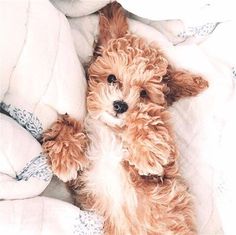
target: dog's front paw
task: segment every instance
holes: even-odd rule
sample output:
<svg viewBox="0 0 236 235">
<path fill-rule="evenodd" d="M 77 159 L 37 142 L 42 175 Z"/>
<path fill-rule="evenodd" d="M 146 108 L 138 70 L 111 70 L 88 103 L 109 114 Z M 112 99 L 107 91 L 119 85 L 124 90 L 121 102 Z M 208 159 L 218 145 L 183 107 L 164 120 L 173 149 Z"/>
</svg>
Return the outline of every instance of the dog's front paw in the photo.
<svg viewBox="0 0 236 235">
<path fill-rule="evenodd" d="M 151 166 L 148 164 L 145 166 L 140 167 L 136 170 L 138 170 L 139 175 L 144 176 L 155 175 L 162 176 L 164 172 L 164 170 L 162 166 L 158 165 L 158 168 L 156 165 L 155 167 Z"/>
<path fill-rule="evenodd" d="M 139 175 L 144 176 L 155 175 L 162 176 L 164 173 L 164 169 L 162 165 L 157 161 L 151 163 L 146 159 L 139 160 L 130 158 L 131 159 L 126 159 L 127 162 L 136 169 Z"/>
<path fill-rule="evenodd" d="M 76 167 L 75 166 L 71 167 L 73 166 L 63 167 L 64 168 L 56 166 L 52 164 L 52 169 L 55 175 L 60 179 L 65 182 L 68 182 L 69 181 L 77 178 L 77 173 L 78 171 Z"/>
<path fill-rule="evenodd" d="M 83 166 L 79 162 L 73 159 L 74 160 L 67 159 L 72 157 L 69 155 L 65 156 L 61 155 L 54 155 L 53 157 L 51 152 L 51 167 L 54 174 L 60 179 L 65 182 L 67 182 L 69 181 L 77 178 L 78 171 L 83 170 L 83 168 L 86 164 L 86 159 L 82 162 Z"/>
<path fill-rule="evenodd" d="M 51 164 L 52 169 L 53 173 L 59 177 L 62 181 L 66 182 L 73 179 L 77 178 L 77 172 L 82 170 L 88 166 L 89 162 L 87 158 L 83 155 L 87 146 L 87 139 L 85 134 L 79 122 L 71 118 L 67 115 L 63 115 L 53 124 L 51 128 L 46 131 L 43 136 L 43 145 L 44 151 L 47 155 Z"/>
</svg>

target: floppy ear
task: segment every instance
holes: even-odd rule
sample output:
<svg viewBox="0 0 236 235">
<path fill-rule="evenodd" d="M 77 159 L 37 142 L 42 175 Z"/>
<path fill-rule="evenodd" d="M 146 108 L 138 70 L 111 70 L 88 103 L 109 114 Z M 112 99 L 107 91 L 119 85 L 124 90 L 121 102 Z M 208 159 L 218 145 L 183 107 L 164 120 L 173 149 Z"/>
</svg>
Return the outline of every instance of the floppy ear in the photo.
<svg viewBox="0 0 236 235">
<path fill-rule="evenodd" d="M 208 82 L 205 80 L 199 75 L 191 74 L 190 72 L 181 70 L 175 70 L 170 67 L 168 67 L 167 74 L 163 77 L 163 81 L 167 84 L 166 98 L 168 105 L 170 105 L 174 102 L 182 98 L 183 97 L 188 97 L 195 96 L 204 90 L 208 87 Z"/>
<path fill-rule="evenodd" d="M 120 4 L 116 2 L 112 2 L 100 10 L 99 15 L 100 16 L 99 23 L 99 35 L 97 43 L 95 49 L 95 54 L 99 54 L 100 48 L 102 46 L 106 46 L 110 39 L 116 39 L 124 36 L 128 31 L 128 27 L 127 18 L 125 14 L 124 10 Z"/>
</svg>

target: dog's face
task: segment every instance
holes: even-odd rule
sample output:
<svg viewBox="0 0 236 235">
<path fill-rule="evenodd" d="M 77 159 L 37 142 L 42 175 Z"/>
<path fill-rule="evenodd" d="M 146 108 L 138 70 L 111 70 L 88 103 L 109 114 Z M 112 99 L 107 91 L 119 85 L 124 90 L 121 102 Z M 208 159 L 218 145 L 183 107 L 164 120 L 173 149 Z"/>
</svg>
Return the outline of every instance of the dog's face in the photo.
<svg viewBox="0 0 236 235">
<path fill-rule="evenodd" d="M 194 95 L 204 89 L 207 83 L 203 84 L 200 77 L 193 77 L 188 73 L 173 71 L 159 49 L 149 44 L 141 38 L 128 33 L 128 28 L 127 19 L 120 5 L 112 3 L 110 10 L 108 6 L 100 15 L 100 33 L 93 61 L 88 68 L 88 76 L 89 86 L 87 102 L 89 115 L 94 118 L 102 121 L 110 126 L 121 126 L 125 125 L 130 115 L 135 113 L 138 115 L 155 107 L 160 110 L 165 110 L 167 106 L 180 97 Z"/>
<path fill-rule="evenodd" d="M 155 104 L 163 107 L 163 110 L 166 106 L 165 94 L 168 89 L 166 83 L 162 83 L 162 77 L 166 75 L 168 64 L 167 60 L 161 54 L 158 49 L 151 47 L 142 39 L 133 35 L 128 34 L 123 37 L 109 41 L 106 47 L 104 47 L 101 54 L 91 65 L 89 69 L 89 83 L 88 106 L 88 110 L 91 116 L 102 121 L 111 126 L 119 125 L 118 126 L 124 125 L 129 115 L 140 112 L 151 104 Z"/>
</svg>

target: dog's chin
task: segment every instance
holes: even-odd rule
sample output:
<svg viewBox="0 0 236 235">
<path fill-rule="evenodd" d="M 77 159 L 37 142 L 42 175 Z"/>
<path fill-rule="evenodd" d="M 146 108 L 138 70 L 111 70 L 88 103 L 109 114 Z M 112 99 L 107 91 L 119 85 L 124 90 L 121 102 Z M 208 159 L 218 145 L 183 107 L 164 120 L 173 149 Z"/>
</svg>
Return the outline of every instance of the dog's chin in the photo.
<svg viewBox="0 0 236 235">
<path fill-rule="evenodd" d="M 120 127 L 124 125 L 124 123 L 123 119 L 115 116 L 107 112 L 103 112 L 100 116 L 100 120 L 109 126 L 113 127 L 118 126 Z"/>
</svg>

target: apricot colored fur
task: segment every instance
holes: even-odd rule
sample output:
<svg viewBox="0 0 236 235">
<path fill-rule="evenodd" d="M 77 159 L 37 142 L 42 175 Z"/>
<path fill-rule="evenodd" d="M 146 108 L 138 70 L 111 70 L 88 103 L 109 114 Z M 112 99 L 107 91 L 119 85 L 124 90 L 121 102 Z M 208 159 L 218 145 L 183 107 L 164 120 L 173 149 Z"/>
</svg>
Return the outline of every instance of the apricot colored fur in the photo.
<svg viewBox="0 0 236 235">
<path fill-rule="evenodd" d="M 94 52 L 94 57 L 91 61 L 88 68 L 88 89 L 87 104 L 88 114 L 82 126 L 78 121 L 67 116 L 63 116 L 44 134 L 44 147 L 52 164 L 52 168 L 57 176 L 65 181 L 72 179 L 68 184 L 77 205 L 86 210 L 91 210 L 104 217 L 104 233 L 111 235 L 131 235 L 184 234 L 188 235 L 196 234 L 194 208 L 188 188 L 181 176 L 178 167 L 178 154 L 171 128 L 168 107 L 175 101 L 184 97 L 195 96 L 206 88 L 208 84 L 201 76 L 192 74 L 186 71 L 177 71 L 169 65 L 168 61 L 157 46 L 150 45 L 143 39 L 128 32 L 127 18 L 121 6 L 117 3 L 113 2 L 100 11 L 100 33 Z M 128 110 L 120 114 L 115 112 L 112 105 L 115 100 L 125 101 L 128 105 Z M 115 75 L 118 80 L 112 84 L 107 83 L 107 77 L 111 74 Z M 139 97 L 144 89 L 147 97 Z"/>
</svg>

